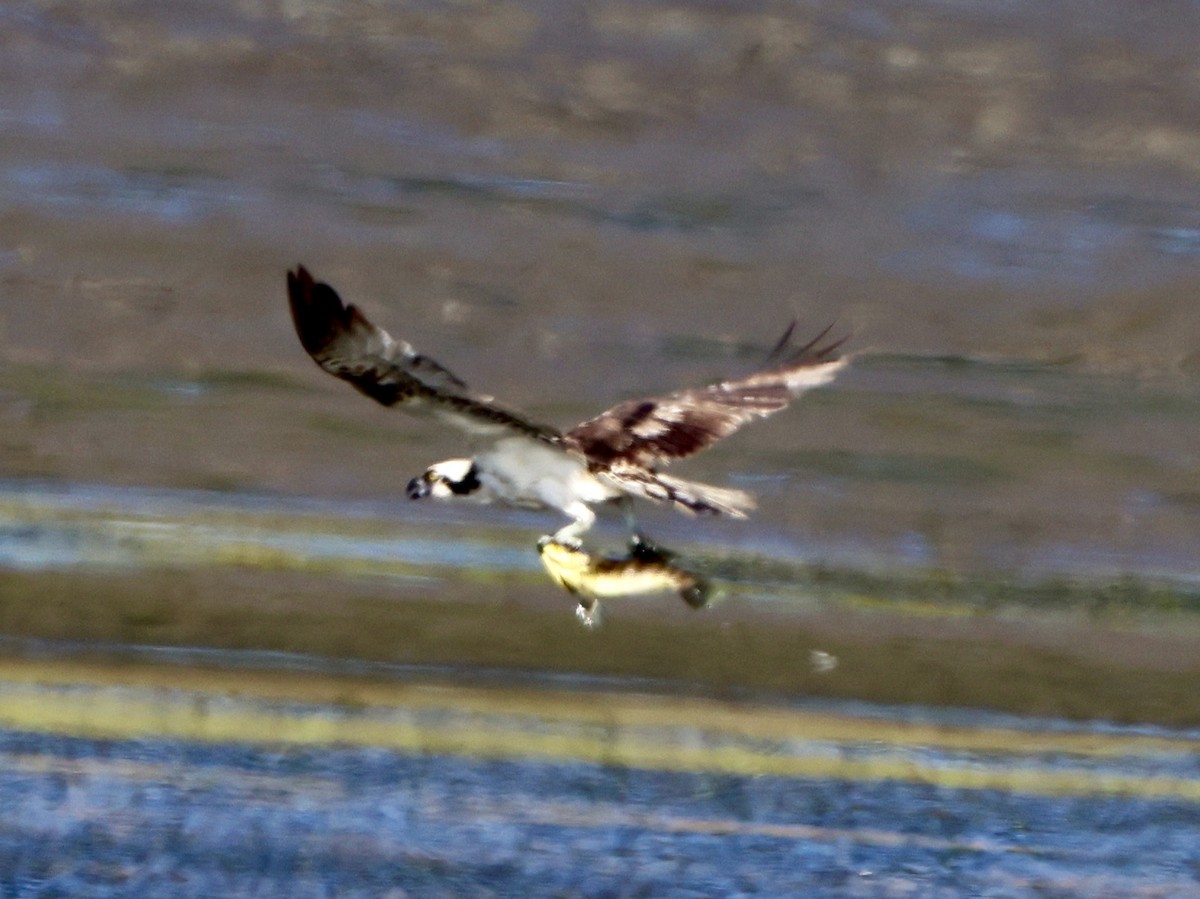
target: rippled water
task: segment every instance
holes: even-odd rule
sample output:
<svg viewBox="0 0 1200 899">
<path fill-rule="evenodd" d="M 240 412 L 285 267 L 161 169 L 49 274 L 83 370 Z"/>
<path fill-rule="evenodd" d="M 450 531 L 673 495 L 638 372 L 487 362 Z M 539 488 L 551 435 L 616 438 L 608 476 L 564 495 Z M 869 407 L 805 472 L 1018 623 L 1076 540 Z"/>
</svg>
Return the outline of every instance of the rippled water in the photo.
<svg viewBox="0 0 1200 899">
<path fill-rule="evenodd" d="M 28 1 L 0 7 L 0 620 L 11 655 L 30 638 L 73 647 L 297 653 L 304 658 L 607 678 L 660 690 L 873 703 L 888 717 L 903 707 L 992 708 L 1019 715 L 1195 727 L 1200 530 L 1200 303 L 1200 145 L 1197 8 L 1090 4 L 858 4 L 545 3 L 439 4 L 211 3 L 197 8 Z M 570 603 L 540 572 L 532 543 L 559 523 L 541 514 L 407 504 L 401 487 L 432 460 L 462 453 L 458 436 L 375 407 L 317 371 L 298 348 L 284 307 L 283 270 L 302 261 L 377 319 L 481 388 L 542 419 L 569 426 L 620 399 L 704 382 L 754 365 L 789 320 L 853 331 L 854 366 L 830 388 L 681 467 L 680 474 L 755 491 L 762 506 L 749 523 L 693 520 L 645 509 L 643 526 L 719 580 L 724 601 L 700 616 L 662 596 L 617 607 L 596 636 L 571 630 Z M 1104 895 L 1095 878 L 1062 889 Z"/>
</svg>

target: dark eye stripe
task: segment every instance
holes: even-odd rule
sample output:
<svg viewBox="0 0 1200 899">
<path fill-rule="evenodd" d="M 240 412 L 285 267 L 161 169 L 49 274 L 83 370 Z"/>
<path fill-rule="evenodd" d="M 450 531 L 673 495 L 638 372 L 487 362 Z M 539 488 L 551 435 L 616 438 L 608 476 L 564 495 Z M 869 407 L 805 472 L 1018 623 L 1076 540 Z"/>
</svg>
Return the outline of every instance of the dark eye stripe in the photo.
<svg viewBox="0 0 1200 899">
<path fill-rule="evenodd" d="M 478 489 L 482 486 L 481 482 L 478 477 L 476 468 L 473 464 L 463 479 L 457 482 L 447 481 L 448 486 L 454 495 L 466 495 L 471 493 Z"/>
</svg>

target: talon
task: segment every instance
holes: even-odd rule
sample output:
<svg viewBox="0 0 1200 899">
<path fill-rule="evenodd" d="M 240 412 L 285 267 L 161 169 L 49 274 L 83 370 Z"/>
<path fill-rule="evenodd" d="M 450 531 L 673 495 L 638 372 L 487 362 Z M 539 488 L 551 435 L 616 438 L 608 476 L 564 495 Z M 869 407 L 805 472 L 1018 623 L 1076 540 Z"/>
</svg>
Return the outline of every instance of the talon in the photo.
<svg viewBox="0 0 1200 899">
<path fill-rule="evenodd" d="M 549 544 L 554 544 L 574 550 L 582 550 L 582 541 L 580 537 L 572 533 L 560 531 L 552 536 L 544 537 L 539 541 L 539 548 Z"/>
<path fill-rule="evenodd" d="M 631 558 L 646 562 L 666 562 L 675 557 L 676 554 L 671 552 L 651 541 L 636 531 L 631 537 L 630 544 Z"/>
<path fill-rule="evenodd" d="M 573 525 L 569 525 L 557 531 L 549 538 L 551 542 L 574 549 L 579 549 L 582 545 L 581 537 L 577 528 Z"/>
<path fill-rule="evenodd" d="M 572 563 L 572 566 L 584 564 L 592 557 L 583 548 L 582 540 L 574 537 L 563 537 L 556 535 L 542 535 L 537 542 L 537 550 L 539 555 L 544 557 L 549 553 L 561 562 L 565 558 L 564 554 L 569 555 L 573 554 L 581 558 Z"/>
</svg>

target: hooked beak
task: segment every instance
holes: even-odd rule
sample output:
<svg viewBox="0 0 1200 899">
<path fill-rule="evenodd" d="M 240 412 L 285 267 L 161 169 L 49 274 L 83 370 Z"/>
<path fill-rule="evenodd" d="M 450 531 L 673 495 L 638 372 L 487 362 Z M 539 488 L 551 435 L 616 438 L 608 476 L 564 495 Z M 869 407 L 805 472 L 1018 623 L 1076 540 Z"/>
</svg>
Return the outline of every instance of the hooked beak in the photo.
<svg viewBox="0 0 1200 899">
<path fill-rule="evenodd" d="M 406 488 L 406 495 L 411 500 L 415 500 L 424 498 L 428 496 L 430 492 L 430 483 L 424 476 L 412 478 Z"/>
</svg>

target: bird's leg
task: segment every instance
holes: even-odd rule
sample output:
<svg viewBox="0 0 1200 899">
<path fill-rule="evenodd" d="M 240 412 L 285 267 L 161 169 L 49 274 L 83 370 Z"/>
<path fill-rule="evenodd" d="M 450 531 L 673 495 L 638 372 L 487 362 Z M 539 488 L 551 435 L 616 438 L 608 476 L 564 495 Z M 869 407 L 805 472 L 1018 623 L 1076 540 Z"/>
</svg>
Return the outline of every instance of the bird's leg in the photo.
<svg viewBox="0 0 1200 899">
<path fill-rule="evenodd" d="M 664 549 L 648 538 L 640 531 L 634 514 L 632 497 L 625 495 L 618 500 L 623 515 L 630 532 L 630 558 L 648 562 L 665 562 L 675 555 Z"/>
<path fill-rule="evenodd" d="M 581 546 L 581 536 L 590 529 L 595 521 L 595 513 L 585 504 L 581 502 L 575 502 L 568 505 L 563 511 L 572 517 L 573 521 L 556 532 L 553 536 L 553 541 L 560 544 L 577 548 Z"/>
</svg>

